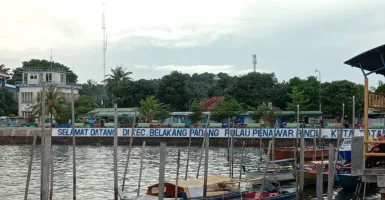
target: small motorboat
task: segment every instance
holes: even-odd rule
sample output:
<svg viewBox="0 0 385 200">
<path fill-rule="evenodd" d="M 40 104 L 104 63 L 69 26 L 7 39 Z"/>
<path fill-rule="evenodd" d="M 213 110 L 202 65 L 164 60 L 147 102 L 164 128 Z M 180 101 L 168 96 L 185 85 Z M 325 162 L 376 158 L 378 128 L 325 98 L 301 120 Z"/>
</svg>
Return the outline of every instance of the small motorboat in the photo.
<svg viewBox="0 0 385 200">
<path fill-rule="evenodd" d="M 344 140 L 339 149 L 339 154 L 340 158 L 346 161 L 347 162 L 351 162 L 351 146 L 352 140 L 350 139 L 344 139 Z"/>
<path fill-rule="evenodd" d="M 262 199 L 267 200 L 292 200 L 296 198 L 296 192 L 282 191 L 276 189 L 271 183 L 271 182 L 266 180 L 265 182 L 264 180 L 264 191 L 262 192 L 247 192 L 243 197 L 243 199 L 250 200 L 259 200 L 262 195 Z"/>
<path fill-rule="evenodd" d="M 359 177 L 360 176 L 352 175 L 351 172 L 344 172 L 336 174 L 336 180 L 338 183 L 342 188 L 345 192 L 350 192 L 355 191 L 357 184 L 360 182 Z"/>
<path fill-rule="evenodd" d="M 233 180 L 226 176 L 218 175 L 209 175 L 207 181 L 207 189 L 206 198 L 208 200 L 220 200 L 224 199 L 228 200 L 237 199 L 241 198 L 246 193 L 239 192 L 238 188 L 236 183 L 245 182 L 249 182 L 249 179 L 245 180 Z M 163 193 L 164 199 L 175 199 L 175 193 L 177 199 L 190 200 L 198 200 L 203 198 L 203 192 L 204 178 L 198 179 L 186 180 L 179 180 L 176 188 L 176 181 L 164 182 L 164 191 Z M 146 195 L 136 198 L 139 200 L 151 200 L 155 198 L 159 198 L 159 183 L 148 187 Z"/>
<path fill-rule="evenodd" d="M 306 147 L 304 152 L 305 160 L 313 160 L 315 154 L 316 159 L 328 158 L 328 147 L 324 146 L 326 147 L 316 147 L 316 149 L 315 149 L 312 147 Z M 300 151 L 300 148 L 286 147 L 288 148 L 276 148 L 274 151 L 274 156 L 275 160 L 281 160 L 289 158 L 294 158 L 294 153 L 297 148 L 298 155 Z M 267 155 L 267 153 L 268 149 L 266 147 L 264 150 Z M 271 152 L 270 159 L 272 159 L 272 154 Z"/>
<path fill-rule="evenodd" d="M 268 168 L 266 178 L 269 181 L 274 183 L 278 182 L 279 183 L 286 182 L 290 182 L 295 180 L 295 178 L 292 171 L 292 167 L 290 164 L 286 166 L 281 166 L 276 164 L 279 164 L 292 162 L 294 161 L 293 157 L 288 159 L 270 161 L 271 164 L 276 166 L 270 167 Z M 263 177 L 265 173 L 265 169 L 264 168 L 260 168 L 259 170 L 248 171 L 245 166 L 242 166 L 245 174 L 247 178 L 253 179 L 254 178 L 261 178 Z M 257 185 L 261 184 L 262 179 L 258 179 L 258 180 L 250 182 L 252 183 L 250 184 Z"/>
</svg>

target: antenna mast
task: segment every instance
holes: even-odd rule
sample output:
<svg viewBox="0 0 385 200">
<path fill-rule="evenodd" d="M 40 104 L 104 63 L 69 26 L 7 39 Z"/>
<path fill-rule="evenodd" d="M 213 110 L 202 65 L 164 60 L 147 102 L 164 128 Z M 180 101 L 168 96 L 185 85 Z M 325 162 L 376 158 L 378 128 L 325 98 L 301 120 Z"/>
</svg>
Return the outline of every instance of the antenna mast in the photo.
<svg viewBox="0 0 385 200">
<path fill-rule="evenodd" d="M 256 72 L 257 59 L 256 54 L 253 54 L 252 59 L 253 66 L 254 68 L 254 72 Z"/>
<path fill-rule="evenodd" d="M 103 79 L 102 79 L 103 81 L 106 75 L 106 58 L 107 42 L 107 37 L 106 30 L 105 19 L 104 6 L 104 2 L 103 4 L 102 21 L 103 38 Z"/>
</svg>

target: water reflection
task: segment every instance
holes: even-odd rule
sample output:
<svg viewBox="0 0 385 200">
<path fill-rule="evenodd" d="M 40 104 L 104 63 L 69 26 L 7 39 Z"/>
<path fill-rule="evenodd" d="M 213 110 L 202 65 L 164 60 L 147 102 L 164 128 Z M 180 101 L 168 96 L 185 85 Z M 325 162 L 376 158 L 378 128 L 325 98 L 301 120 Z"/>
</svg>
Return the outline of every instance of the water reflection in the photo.
<svg viewBox="0 0 385 200">
<path fill-rule="evenodd" d="M 76 149 L 77 171 L 77 198 L 84 200 L 113 199 L 113 151 L 112 146 L 78 146 Z M 0 199 L 5 200 L 23 199 L 31 145 L 23 145 L 21 146 L 0 146 L 0 184 L 2 187 L 0 191 Z M 53 146 L 54 170 L 54 200 L 63 200 L 72 199 L 72 146 Z M 148 185 L 157 183 L 159 166 L 159 154 L 158 147 L 146 147 L 143 162 L 143 168 L 141 188 L 141 194 L 145 194 Z M 131 152 L 131 155 L 124 194 L 131 198 L 135 197 L 137 189 L 140 164 L 140 147 L 134 147 Z M 209 174 L 229 175 L 227 159 L 227 148 L 210 148 Z M 39 199 L 40 187 L 40 148 L 38 147 L 35 152 L 31 178 L 29 199 Z M 176 167 L 177 147 L 168 147 L 166 163 L 166 180 L 173 180 L 176 176 Z M 193 179 L 196 175 L 199 161 L 200 147 L 193 147 L 191 153 L 188 177 Z M 128 150 L 128 146 L 120 146 L 118 149 L 118 156 L 119 184 L 121 184 Z M 256 164 L 259 159 L 259 154 L 258 149 L 252 148 L 245 148 L 244 161 L 247 165 Z M 187 155 L 187 148 L 181 148 L 180 178 L 184 180 Z M 234 170 L 234 176 L 238 178 L 239 172 L 240 148 L 236 148 L 234 154 L 235 159 Z M 346 194 L 336 189 L 335 195 L 335 199 L 345 200 L 353 198 L 352 194 Z M 306 188 L 305 192 L 307 199 L 315 199 L 315 189 L 310 188 Z M 200 176 L 203 176 L 203 159 Z M 378 195 L 373 195 L 372 199 L 378 199 Z"/>
</svg>

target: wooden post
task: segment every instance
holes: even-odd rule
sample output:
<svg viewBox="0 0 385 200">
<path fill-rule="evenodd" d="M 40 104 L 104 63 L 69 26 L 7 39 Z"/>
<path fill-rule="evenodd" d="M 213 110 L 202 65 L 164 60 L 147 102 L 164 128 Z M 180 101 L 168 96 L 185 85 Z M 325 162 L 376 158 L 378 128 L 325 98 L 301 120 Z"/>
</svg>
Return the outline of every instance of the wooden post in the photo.
<svg viewBox="0 0 385 200">
<path fill-rule="evenodd" d="M 175 200 L 179 199 L 178 198 L 178 187 L 179 175 L 180 159 L 181 154 L 180 149 L 178 149 L 177 164 L 177 170 L 176 177 L 175 192 Z"/>
<path fill-rule="evenodd" d="M 135 127 L 135 122 L 137 114 L 136 110 L 134 116 L 134 117 L 131 130 L 130 141 L 128 150 L 127 159 L 126 161 L 124 174 L 122 186 L 122 193 L 123 195 L 125 185 L 126 177 L 128 169 L 128 164 L 130 159 L 130 155 L 132 147 L 133 140 Z"/>
<path fill-rule="evenodd" d="M 228 129 L 227 144 L 227 160 L 229 163 L 230 166 L 230 123 L 231 125 L 230 120 L 230 116 L 228 119 Z"/>
<path fill-rule="evenodd" d="M 50 169 L 51 159 L 50 161 L 51 155 L 51 133 L 47 134 L 44 132 L 43 131 L 44 139 L 44 157 L 43 176 L 43 200 L 48 200 L 49 198 L 49 184 L 50 178 L 49 180 L 50 174 Z M 45 116 L 45 106 L 43 106 L 43 111 L 42 115 Z M 44 116 L 43 124 L 45 127 L 45 118 Z M 43 103 L 45 104 L 45 96 L 44 99 Z M 45 90 L 45 87 L 42 88 Z"/>
<path fill-rule="evenodd" d="M 34 134 L 33 137 L 33 141 L 31 150 L 30 161 L 29 159 L 28 173 L 27 177 L 25 193 L 24 200 L 27 200 L 28 198 L 29 186 L 31 175 L 32 165 L 33 161 L 34 153 L 36 146 L 37 134 Z"/>
<path fill-rule="evenodd" d="M 368 150 L 368 146 L 365 142 L 368 141 L 369 125 L 368 115 L 369 107 L 369 102 L 368 98 L 369 94 L 369 88 L 368 90 L 369 85 L 368 83 L 368 79 L 365 75 L 364 87 L 364 152 L 363 150 L 364 155 L 364 159 L 366 159 L 365 152 L 366 154 Z"/>
<path fill-rule="evenodd" d="M 335 166 L 334 163 L 334 146 L 333 144 L 329 144 L 329 157 L 328 174 L 328 191 L 327 189 L 328 196 L 328 200 L 333 200 L 333 195 L 334 177 Z"/>
<path fill-rule="evenodd" d="M 268 147 L 268 151 L 266 161 L 266 166 L 262 182 L 261 190 L 260 193 L 263 194 L 266 178 L 269 166 L 270 160 L 270 155 L 272 146 L 272 142 L 270 139 Z M 263 195 L 260 195 L 259 200 L 262 200 Z"/>
<path fill-rule="evenodd" d="M 137 194 L 138 198 L 140 194 L 141 182 L 142 175 L 143 165 L 143 161 L 144 151 L 145 145 L 145 141 L 143 141 L 141 154 L 140 167 L 139 178 L 138 185 Z"/>
<path fill-rule="evenodd" d="M 231 177 L 233 180 L 234 176 L 234 134 L 232 134 L 231 137 Z"/>
<path fill-rule="evenodd" d="M 274 129 L 272 139 L 272 153 L 271 151 L 272 155 L 272 159 L 270 159 L 274 161 L 275 159 L 275 140 L 276 130 L 276 126 L 274 123 Z"/>
<path fill-rule="evenodd" d="M 352 102 L 353 100 L 352 105 L 352 125 L 353 123 L 352 131 L 352 135 L 355 136 L 355 96 L 353 96 L 353 99 Z"/>
<path fill-rule="evenodd" d="M 71 110 L 72 114 L 71 123 L 72 141 L 73 159 L 73 200 L 76 200 L 76 137 L 74 129 L 76 119 L 75 118 L 75 106 L 74 104 L 75 100 L 73 88 L 73 85 L 71 85 Z"/>
<path fill-rule="evenodd" d="M 239 180 L 241 180 L 242 176 L 242 172 L 243 158 L 244 153 L 245 141 L 243 141 L 241 152 L 240 165 L 240 166 Z M 240 190 L 240 184 L 242 183 L 239 183 L 238 188 L 239 192 Z"/>
<path fill-rule="evenodd" d="M 43 194 L 44 188 L 43 190 L 44 180 L 44 155 L 45 137 L 45 127 L 46 105 L 45 103 L 46 99 L 46 95 L 45 94 L 46 90 L 45 86 L 45 82 L 42 83 L 41 102 L 42 106 L 41 119 L 41 126 L 42 132 L 40 136 L 41 138 L 41 181 L 40 190 L 41 188 L 40 194 L 40 198 L 43 199 Z"/>
<path fill-rule="evenodd" d="M 50 161 L 51 161 L 50 165 L 51 163 L 50 173 L 51 171 L 50 178 L 50 188 L 49 199 L 52 200 L 53 198 L 53 185 L 54 169 L 54 165 L 53 156 L 51 156 Z M 51 149 L 51 155 L 52 153 L 52 147 Z M 52 134 L 52 131 L 51 132 Z"/>
<path fill-rule="evenodd" d="M 200 168 L 202 160 L 204 148 L 205 148 L 205 144 L 207 144 L 206 139 L 207 139 L 205 135 L 202 143 L 202 147 L 200 153 L 199 162 L 197 172 L 196 178 L 198 179 L 199 177 Z M 210 114 L 209 113 L 205 129 L 205 133 L 209 132 L 208 131 L 208 127 L 210 118 Z"/>
<path fill-rule="evenodd" d="M 300 156 L 300 180 L 299 197 L 300 199 L 304 199 L 304 166 L 304 158 L 305 144 L 304 139 L 305 141 L 304 132 L 304 128 L 302 127 L 301 133 Z"/>
<path fill-rule="evenodd" d="M 316 183 L 317 193 L 317 200 L 323 200 L 323 166 L 322 164 L 318 164 L 316 165 L 317 173 L 317 179 Z"/>
<path fill-rule="evenodd" d="M 300 131 L 299 128 L 300 128 L 299 123 L 299 105 L 297 105 L 297 124 L 296 137 L 296 141 L 294 153 L 295 161 L 295 169 L 294 169 L 296 177 L 295 176 L 296 180 L 296 193 L 297 191 L 296 199 L 300 198 L 299 197 L 298 192 L 299 191 L 298 184 L 299 180 L 298 182 L 298 162 L 297 164 L 298 160 L 298 146 L 299 140 L 298 142 L 299 136 L 298 138 L 299 132 Z"/>
<path fill-rule="evenodd" d="M 314 130 L 313 141 L 313 161 L 316 161 L 317 155 L 316 156 L 317 150 L 317 144 L 316 146 L 317 141 L 317 137 L 316 130 Z"/>
<path fill-rule="evenodd" d="M 209 141 L 210 135 L 206 128 L 205 135 L 206 138 L 205 143 L 205 155 L 204 172 L 204 177 L 203 194 L 203 200 L 206 200 L 207 195 L 208 177 L 208 171 L 209 153 Z"/>
<path fill-rule="evenodd" d="M 188 176 L 189 161 L 190 157 L 191 147 L 191 141 L 192 129 L 190 126 L 189 136 L 189 140 L 187 156 L 186 167 L 185 176 L 185 180 L 187 180 Z"/>
<path fill-rule="evenodd" d="M 160 157 L 159 174 L 159 192 L 158 196 L 159 200 L 163 200 L 164 198 L 164 185 L 165 171 L 166 153 L 166 143 L 162 142 L 160 144 Z"/>
<path fill-rule="evenodd" d="M 114 103 L 114 141 L 114 148 L 113 152 L 114 160 L 114 200 L 118 200 L 119 196 L 118 187 L 118 180 L 117 163 L 118 163 L 117 158 L 118 137 L 118 118 L 117 107 L 117 103 Z"/>
</svg>

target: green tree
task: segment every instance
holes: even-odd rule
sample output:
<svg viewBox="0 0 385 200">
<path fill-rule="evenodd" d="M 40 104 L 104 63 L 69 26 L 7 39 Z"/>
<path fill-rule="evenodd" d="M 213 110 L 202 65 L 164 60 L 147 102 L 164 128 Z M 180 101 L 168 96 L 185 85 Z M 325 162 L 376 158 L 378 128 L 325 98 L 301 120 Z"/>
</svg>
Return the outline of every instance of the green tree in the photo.
<svg viewBox="0 0 385 200">
<path fill-rule="evenodd" d="M 18 102 L 15 96 L 15 93 L 7 90 L 6 88 L 0 88 L 0 109 L 3 110 L 5 115 L 17 114 L 18 112 Z"/>
<path fill-rule="evenodd" d="M 166 104 L 159 104 L 156 113 L 155 111 L 154 119 L 159 121 L 162 125 L 163 123 L 166 119 L 167 119 L 171 117 L 171 114 L 169 110 L 170 110 L 170 106 Z"/>
<path fill-rule="evenodd" d="M 236 78 L 234 83 L 228 93 L 230 96 L 235 98 L 239 102 L 241 102 L 248 106 L 256 107 L 257 106 L 264 102 L 272 102 L 274 95 L 276 95 L 272 89 L 277 84 L 277 80 L 273 72 L 271 74 L 251 72 L 249 74 Z"/>
<path fill-rule="evenodd" d="M 52 69 L 57 70 L 62 70 L 66 72 L 66 82 L 72 84 L 77 83 L 78 76 L 74 73 L 71 69 L 64 65 L 59 63 L 47 61 L 47 60 L 32 59 L 29 61 L 22 62 L 22 67 L 17 68 L 13 70 L 13 74 L 12 78 L 7 83 L 14 84 L 17 82 L 21 82 L 22 80 L 22 72 L 26 70 L 37 69 L 47 70 L 45 71 L 51 70 L 51 63 L 52 65 Z"/>
<path fill-rule="evenodd" d="M 60 124 L 67 124 L 70 119 L 72 119 L 72 110 L 71 103 L 65 103 L 61 105 L 57 108 L 57 117 L 55 118 L 57 123 Z"/>
<path fill-rule="evenodd" d="M 140 102 L 140 106 L 139 111 L 142 116 L 146 118 L 149 123 L 151 123 L 154 118 L 156 118 L 160 120 L 164 120 L 162 122 L 170 116 L 168 110 L 169 109 L 169 105 L 165 105 L 161 103 L 153 96 L 150 96 L 145 99 L 142 99 Z"/>
<path fill-rule="evenodd" d="M 10 74 L 10 68 L 6 68 L 4 64 L 0 64 L 0 73 L 8 75 Z"/>
<path fill-rule="evenodd" d="M 62 89 L 55 86 L 50 86 L 52 87 L 46 87 L 45 90 L 44 95 L 45 93 L 45 98 L 46 104 L 45 102 L 46 109 L 45 107 L 46 112 L 45 115 L 50 115 L 51 119 L 51 124 L 52 122 L 52 118 L 54 117 L 59 118 L 58 111 L 60 107 L 64 105 L 66 101 L 64 97 L 64 92 L 63 94 Z M 30 107 L 32 114 L 32 115 L 36 117 L 40 116 L 41 118 L 42 114 L 42 95 L 43 89 L 42 89 L 39 96 L 37 98 L 37 103 Z"/>
<path fill-rule="evenodd" d="M 193 113 L 189 114 L 188 118 L 191 120 L 192 124 L 192 125 L 197 123 L 197 122 L 202 120 L 203 116 L 203 109 L 199 102 L 198 101 L 194 101 L 191 105 L 190 108 L 190 112 L 192 112 Z"/>
<path fill-rule="evenodd" d="M 125 85 L 122 89 L 121 94 L 121 99 L 118 103 L 119 107 L 137 107 L 141 105 L 139 103 L 141 99 L 144 99 L 149 96 L 155 96 L 158 88 L 158 80 L 151 80 L 139 79 L 141 80 L 134 81 L 129 84 Z"/>
<path fill-rule="evenodd" d="M 242 105 L 232 98 L 228 98 L 216 105 L 212 113 L 214 118 L 221 121 L 228 118 L 232 118 L 244 112 Z"/>
<path fill-rule="evenodd" d="M 306 79 L 301 79 L 297 77 L 295 77 L 289 80 L 290 88 L 290 92 L 296 86 L 297 90 L 303 92 L 303 94 L 304 98 L 309 100 L 307 108 L 307 110 L 319 110 L 320 92 L 320 83 L 315 76 L 311 76 Z M 301 110 L 303 110 L 302 107 Z"/>
<path fill-rule="evenodd" d="M 293 87 L 291 92 L 289 95 L 291 99 L 291 102 L 288 102 L 287 105 L 287 110 L 296 111 L 297 111 L 297 105 L 299 105 L 300 110 L 308 110 L 309 106 L 310 108 L 309 99 L 306 99 L 305 94 L 304 96 L 304 91 L 299 91 L 297 87 Z"/>
<path fill-rule="evenodd" d="M 87 95 L 80 95 L 76 100 L 74 103 L 75 105 L 76 114 L 79 115 L 83 115 L 93 110 L 97 107 L 96 103 L 93 101 L 92 97 L 91 97 Z"/>
<path fill-rule="evenodd" d="M 258 108 L 253 107 L 249 107 L 249 110 L 253 111 L 252 112 L 252 119 L 258 122 L 258 121 L 264 117 L 265 113 L 269 110 L 267 106 L 264 104 L 262 104 L 257 107 Z"/>
<path fill-rule="evenodd" d="M 170 104 L 170 108 L 174 111 L 183 111 L 187 110 L 192 101 L 191 97 L 192 95 L 189 89 L 189 81 L 191 77 L 187 74 L 183 74 L 174 70 L 170 75 L 167 75 L 162 78 L 159 83 L 159 88 L 157 94 L 158 99 L 162 102 L 166 104 Z"/>
<path fill-rule="evenodd" d="M 127 72 L 125 68 L 122 67 L 124 66 L 117 66 L 116 68 L 112 69 L 111 70 L 111 74 L 106 75 L 106 76 L 103 82 L 106 84 L 106 89 L 113 101 L 115 101 L 122 98 L 122 88 L 131 83 L 131 78 L 128 76 L 132 74 L 132 72 Z"/>
<path fill-rule="evenodd" d="M 322 89 L 321 98 L 323 107 L 322 108 L 324 114 L 333 117 L 340 117 L 342 114 L 342 104 L 345 103 L 345 115 L 349 116 L 349 120 L 351 119 L 352 111 L 352 96 L 355 96 L 356 102 L 355 106 L 356 108 L 356 116 L 362 116 L 363 113 L 364 89 L 363 85 L 357 84 L 351 82 L 346 80 L 336 81 L 324 83 L 322 85 Z"/>
<path fill-rule="evenodd" d="M 370 90 L 376 93 L 380 93 L 385 94 L 385 85 L 381 80 L 379 81 L 378 82 L 378 86 L 376 87 L 371 87 Z"/>
</svg>

